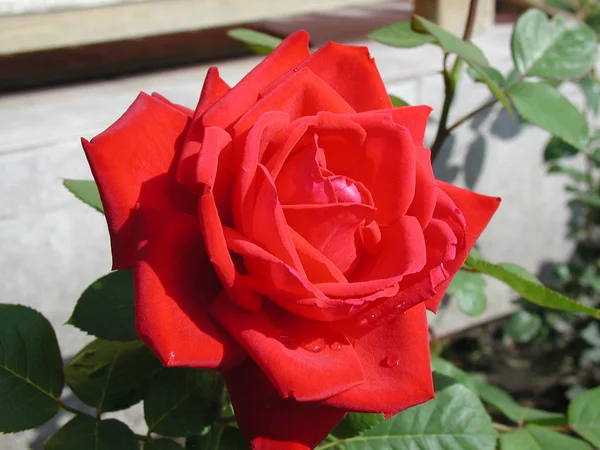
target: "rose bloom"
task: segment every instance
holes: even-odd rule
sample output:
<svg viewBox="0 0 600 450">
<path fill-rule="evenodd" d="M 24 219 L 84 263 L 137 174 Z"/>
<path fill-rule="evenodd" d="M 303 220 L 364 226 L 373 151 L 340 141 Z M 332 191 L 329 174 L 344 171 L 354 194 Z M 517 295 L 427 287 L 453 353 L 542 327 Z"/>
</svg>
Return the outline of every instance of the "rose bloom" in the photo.
<svg viewBox="0 0 600 450">
<path fill-rule="evenodd" d="M 222 370 L 240 428 L 254 449 L 306 449 L 315 447 L 349 411 L 392 415 L 433 398 L 426 309 L 436 310 L 450 282 L 498 206 L 499 199 L 476 194 L 434 179 L 429 152 L 423 145 L 429 106 L 393 108 L 379 73 L 366 48 L 331 43 L 310 55 L 307 32 L 300 31 L 292 35 L 232 89 L 220 78 L 216 68 L 209 69 L 195 112 L 157 95 L 141 94 L 116 124 L 83 145 L 101 195 L 110 232 L 114 269 L 133 268 L 136 294 L 136 319 L 139 336 L 166 365 Z"/>
</svg>

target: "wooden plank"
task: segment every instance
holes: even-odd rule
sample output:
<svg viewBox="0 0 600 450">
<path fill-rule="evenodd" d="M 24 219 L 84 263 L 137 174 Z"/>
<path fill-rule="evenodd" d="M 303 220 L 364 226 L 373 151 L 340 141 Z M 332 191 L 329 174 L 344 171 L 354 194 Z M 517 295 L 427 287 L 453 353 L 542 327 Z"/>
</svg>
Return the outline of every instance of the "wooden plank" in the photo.
<svg viewBox="0 0 600 450">
<path fill-rule="evenodd" d="M 75 46 L 80 46 L 142 38 L 150 36 L 183 33 L 199 30 L 311 12 L 328 10 L 353 5 L 382 3 L 384 0 L 224 0 L 162 0 L 151 2 L 121 4 L 103 8 L 68 10 L 44 14 L 5 16 L 0 18 L 0 55 L 7 55 Z"/>
<path fill-rule="evenodd" d="M 59 83 L 110 77 L 126 73 L 134 73 L 244 55 L 250 53 L 242 44 L 227 37 L 226 33 L 229 27 L 213 28 L 148 36 L 141 38 L 27 52 L 0 56 L 0 91 L 19 89 Z M 366 4 L 329 11 L 314 12 L 246 24 L 250 27 L 283 37 L 299 29 L 305 29 L 311 33 L 311 45 L 321 45 L 330 40 L 341 41 L 355 39 L 365 35 L 373 29 L 397 21 L 408 20 L 412 11 L 412 3 L 408 0 L 389 3 Z"/>
</svg>

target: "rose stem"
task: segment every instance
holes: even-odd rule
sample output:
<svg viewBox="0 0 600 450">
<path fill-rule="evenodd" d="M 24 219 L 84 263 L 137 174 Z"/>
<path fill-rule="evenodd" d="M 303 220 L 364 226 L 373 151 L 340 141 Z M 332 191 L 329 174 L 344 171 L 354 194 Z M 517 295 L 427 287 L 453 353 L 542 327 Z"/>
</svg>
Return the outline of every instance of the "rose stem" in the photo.
<svg viewBox="0 0 600 450">
<path fill-rule="evenodd" d="M 448 129 L 447 124 L 450 108 L 454 98 L 456 87 L 459 77 L 462 64 L 462 59 L 458 57 L 456 58 L 451 72 L 448 72 L 446 64 L 448 55 L 447 52 L 444 57 L 443 71 L 442 72 L 444 78 L 445 96 L 439 125 L 436 137 L 431 149 L 431 155 L 432 161 L 435 160 L 451 130 Z M 478 0 L 471 0 L 468 14 L 463 36 L 463 40 L 468 41 L 471 37 L 473 31 L 477 8 L 478 4 Z"/>
</svg>

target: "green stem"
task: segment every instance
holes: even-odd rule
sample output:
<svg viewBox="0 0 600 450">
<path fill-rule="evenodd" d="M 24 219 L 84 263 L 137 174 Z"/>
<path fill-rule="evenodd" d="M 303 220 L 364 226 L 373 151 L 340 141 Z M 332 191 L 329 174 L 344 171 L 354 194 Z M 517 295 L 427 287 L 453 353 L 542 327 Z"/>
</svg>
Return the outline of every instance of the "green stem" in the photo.
<svg viewBox="0 0 600 450">
<path fill-rule="evenodd" d="M 514 430 L 515 428 L 513 427 L 498 423 L 494 422 L 492 425 L 494 429 L 500 432 L 509 432 Z"/>
<path fill-rule="evenodd" d="M 66 411 L 76 415 L 84 415 L 94 417 L 89 414 L 78 409 L 70 406 L 64 403 L 61 399 L 57 399 L 57 402 L 60 408 Z"/>
<path fill-rule="evenodd" d="M 437 156 L 450 133 L 447 124 L 450 108 L 454 99 L 456 88 L 460 76 L 463 60 L 457 56 L 450 74 L 447 70 L 446 65 L 448 54 L 446 53 L 444 57 L 444 64 L 443 75 L 444 79 L 445 95 L 440 121 L 435 139 L 431 149 L 431 157 L 433 162 Z M 463 36 L 463 40 L 468 41 L 471 37 L 473 31 L 477 8 L 478 4 L 478 0 L 471 0 L 468 14 Z"/>
<path fill-rule="evenodd" d="M 497 99 L 493 99 L 477 108 L 459 119 L 454 123 L 450 126 L 449 126 L 447 130 L 449 134 L 455 129 L 478 114 L 479 113 L 492 106 L 497 103 Z"/>
</svg>

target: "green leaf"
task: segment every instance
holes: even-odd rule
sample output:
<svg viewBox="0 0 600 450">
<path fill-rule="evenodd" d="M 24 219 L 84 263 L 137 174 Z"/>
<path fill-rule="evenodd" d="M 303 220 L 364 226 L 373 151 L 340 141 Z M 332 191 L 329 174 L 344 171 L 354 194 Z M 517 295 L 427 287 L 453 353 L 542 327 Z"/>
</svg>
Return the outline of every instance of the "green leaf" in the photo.
<svg viewBox="0 0 600 450">
<path fill-rule="evenodd" d="M 174 368 L 163 370 L 153 381 L 152 385 L 144 400 L 144 416 L 150 431 L 169 437 L 185 437 L 200 433 L 211 421 L 213 392 L 216 387 L 216 373 L 197 369 Z"/>
<path fill-rule="evenodd" d="M 448 288 L 447 292 L 456 297 L 460 309 L 466 314 L 472 316 L 479 316 L 485 312 L 487 305 L 487 298 L 485 292 L 486 283 L 483 277 L 480 273 L 476 273 L 463 270 L 459 270 Z"/>
<path fill-rule="evenodd" d="M 16 432 L 37 427 L 54 417 L 58 411 L 57 399 L 60 397 L 64 384 L 61 355 L 53 328 L 47 320 L 37 311 L 21 305 L 0 304 L 0 431 L 5 433 Z"/>
<path fill-rule="evenodd" d="M 516 403 L 511 396 L 500 388 L 481 382 L 477 382 L 476 385 L 479 395 L 484 402 L 492 406 L 501 412 L 506 417 L 512 421 L 520 424 L 535 421 L 541 421 L 553 419 L 561 419 L 565 416 L 561 414 L 535 409 L 523 407 Z"/>
<path fill-rule="evenodd" d="M 509 286 L 526 299 L 533 303 L 546 308 L 568 311 L 584 313 L 596 318 L 600 318 L 600 310 L 581 304 L 555 291 L 549 289 L 502 267 L 491 263 L 469 257 L 466 262 L 468 266 L 490 276 L 502 281 Z"/>
<path fill-rule="evenodd" d="M 144 446 L 144 450 L 184 450 L 179 444 L 174 441 L 170 439 L 153 439 L 145 442 Z"/>
<path fill-rule="evenodd" d="M 468 75 L 473 79 L 473 81 L 481 83 L 485 82 L 483 77 L 481 74 L 482 71 L 497 85 L 501 87 L 505 85 L 506 80 L 500 71 L 490 66 L 490 67 L 483 68 L 468 66 L 467 71 Z"/>
<path fill-rule="evenodd" d="M 470 64 L 469 68 L 476 73 L 476 81 L 480 81 L 486 84 L 491 92 L 502 104 L 511 115 L 512 113 L 512 107 L 507 97 L 500 87 L 504 81 L 500 72 L 492 68 L 481 68 L 476 65 Z"/>
<path fill-rule="evenodd" d="M 44 449 L 47 450 L 139 450 L 137 439 L 135 435 L 126 425 L 119 421 L 114 419 L 99 421 L 95 420 L 93 417 L 81 415 L 74 418 L 52 435 L 45 444 Z"/>
<path fill-rule="evenodd" d="M 231 38 L 243 42 L 248 49 L 258 54 L 265 55 L 270 54 L 282 41 L 282 39 L 260 32 L 244 28 L 238 28 L 227 31 L 227 35 Z"/>
<path fill-rule="evenodd" d="M 559 165 L 558 164 L 554 164 L 549 167 L 548 172 L 551 173 L 559 173 L 564 174 L 570 176 L 574 181 L 586 183 L 589 179 L 589 175 L 585 172 L 571 167 Z"/>
<path fill-rule="evenodd" d="M 600 447 L 600 386 L 585 392 L 571 401 L 568 410 L 568 418 L 570 427 L 578 434 L 597 447 Z"/>
<path fill-rule="evenodd" d="M 462 384 L 478 396 L 478 392 L 475 383 L 471 376 L 448 361 L 438 357 L 432 357 L 431 360 L 432 371 L 451 378 Z"/>
<path fill-rule="evenodd" d="M 334 436 L 338 438 L 347 438 L 355 436 L 371 429 L 384 420 L 384 416 L 381 414 L 350 413 L 349 412 L 346 416 L 331 433 Z"/>
<path fill-rule="evenodd" d="M 187 439 L 185 449 L 188 450 L 247 450 L 248 446 L 244 437 L 238 428 L 228 427 L 224 428 L 219 426 L 212 426 L 210 430 L 206 435 L 198 436 L 193 436 Z"/>
<path fill-rule="evenodd" d="M 575 147 L 561 139 L 553 136 L 547 145 L 544 152 L 544 161 L 549 162 L 557 160 L 562 158 L 569 157 L 573 156 L 579 153 L 579 150 Z"/>
<path fill-rule="evenodd" d="M 542 128 L 565 141 L 580 150 L 585 151 L 588 144 L 589 136 L 588 124 L 586 119 L 576 107 L 553 88 L 543 83 L 522 82 L 513 86 L 510 90 L 511 97 L 518 112 L 525 120 Z"/>
<path fill-rule="evenodd" d="M 545 3 L 550 6 L 554 8 L 573 13 L 577 12 L 577 11 L 574 5 L 570 1 L 566 0 L 545 0 Z"/>
<path fill-rule="evenodd" d="M 66 382 L 81 401 L 104 412 L 120 410 L 136 404 L 142 399 L 148 382 L 163 366 L 147 347 L 141 341 L 125 342 L 108 341 L 97 339 L 84 347 L 65 367 Z"/>
<path fill-rule="evenodd" d="M 401 98 L 390 94 L 389 96 L 393 106 L 396 107 L 408 106 L 410 104 Z"/>
<path fill-rule="evenodd" d="M 436 383 L 445 386 L 436 392 L 436 397 L 428 402 L 408 409 L 380 423 L 370 430 L 358 436 L 323 444 L 317 449 L 343 448 L 347 450 L 382 449 L 407 450 L 420 449 L 494 450 L 497 436 L 492 424 L 491 419 L 475 394 L 463 385 L 440 375 L 436 375 Z M 450 381 L 437 383 L 444 378 Z"/>
<path fill-rule="evenodd" d="M 549 429 L 532 425 L 507 433 L 503 433 L 500 437 L 500 450 L 591 450 L 591 447 L 583 441 Z"/>
<path fill-rule="evenodd" d="M 511 87 L 522 81 L 522 75 L 518 70 L 514 69 L 507 75 L 505 85 L 504 83 L 504 88 L 510 90 Z"/>
<path fill-rule="evenodd" d="M 389 25 L 375 30 L 370 33 L 368 37 L 383 44 L 395 47 L 406 48 L 410 48 L 423 45 L 427 43 L 436 43 L 436 39 L 432 36 L 428 34 L 419 33 L 412 30 L 410 22 L 402 22 Z"/>
<path fill-rule="evenodd" d="M 521 344 L 528 343 L 538 335 L 542 327 L 542 321 L 540 316 L 529 312 L 525 310 L 521 310 L 510 317 L 504 326 L 504 334 L 509 337 L 515 342 Z"/>
<path fill-rule="evenodd" d="M 518 276 L 538 285 L 542 285 L 541 281 L 533 274 L 522 267 L 516 264 L 512 263 L 500 263 L 496 265 Z"/>
<path fill-rule="evenodd" d="M 541 77 L 556 78 L 580 77 L 587 73 L 594 65 L 596 54 L 596 35 L 588 26 L 580 22 L 575 23 L 572 27 L 567 28 L 564 17 L 558 16 L 549 21 L 544 13 L 536 9 L 530 9 L 518 19 L 514 29 L 511 43 L 513 60 L 518 71 L 522 74 Z"/>
<path fill-rule="evenodd" d="M 470 42 L 463 40 L 433 23 L 417 15 L 413 15 L 411 21 L 411 26 L 414 31 L 427 34 L 433 36 L 437 42 L 446 52 L 453 53 L 470 63 L 485 67 L 488 67 L 488 62 L 483 52 L 477 46 Z"/>
<path fill-rule="evenodd" d="M 135 324 L 135 310 L 133 276 L 130 269 L 125 269 L 112 272 L 94 282 L 83 292 L 76 305 L 71 317 L 67 322 L 83 331 L 105 340 L 122 341 L 132 341 L 138 339 Z"/>
<path fill-rule="evenodd" d="M 579 80 L 580 87 L 581 87 L 586 99 L 588 105 L 593 111 L 596 115 L 598 113 L 600 106 L 600 86 L 597 79 L 593 78 L 588 74 L 587 76 Z"/>
<path fill-rule="evenodd" d="M 103 207 L 97 187 L 95 182 L 91 180 L 86 180 L 64 179 L 63 184 L 68 190 L 84 203 L 92 207 L 98 211 L 104 213 Z"/>
<path fill-rule="evenodd" d="M 596 195 L 582 194 L 583 195 L 579 195 L 572 200 L 576 202 L 580 203 L 593 208 L 600 208 L 600 196 Z"/>
</svg>

